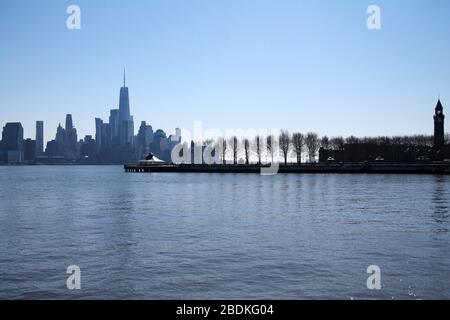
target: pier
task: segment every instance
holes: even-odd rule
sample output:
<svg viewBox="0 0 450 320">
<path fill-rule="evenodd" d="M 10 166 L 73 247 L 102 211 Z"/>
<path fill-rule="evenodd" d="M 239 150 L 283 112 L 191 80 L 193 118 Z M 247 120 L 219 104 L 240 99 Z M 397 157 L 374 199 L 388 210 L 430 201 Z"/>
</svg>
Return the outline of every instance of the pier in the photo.
<svg viewBox="0 0 450 320">
<path fill-rule="evenodd" d="M 325 164 L 321 163 L 313 164 L 286 164 L 288 165 L 280 164 L 277 173 L 290 174 L 388 174 L 450 174 L 450 163 L 446 162 L 436 162 L 432 163 L 412 163 L 408 164 L 402 163 L 335 163 Z M 143 164 L 133 164 L 129 165 L 124 165 L 125 172 L 134 173 L 150 173 L 154 172 L 179 173 L 247 173 L 260 174 L 262 169 L 268 169 L 269 165 L 260 165 L 252 164 L 248 165 L 240 164 L 235 165 L 231 164 L 216 164 L 212 165 L 200 164 L 182 164 L 178 165 L 172 164 L 147 165 Z"/>
</svg>

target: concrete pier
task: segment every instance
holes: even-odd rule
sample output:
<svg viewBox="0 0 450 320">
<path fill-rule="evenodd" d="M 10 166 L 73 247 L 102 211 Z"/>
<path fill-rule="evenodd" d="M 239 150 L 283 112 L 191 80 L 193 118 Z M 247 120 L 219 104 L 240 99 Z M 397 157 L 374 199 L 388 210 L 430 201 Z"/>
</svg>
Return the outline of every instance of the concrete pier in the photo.
<svg viewBox="0 0 450 320">
<path fill-rule="evenodd" d="M 413 163 L 409 164 L 401 163 L 354 163 L 306 164 L 296 165 L 298 164 L 279 165 L 278 173 L 305 174 L 322 174 L 326 173 L 339 174 L 443 174 L 447 175 L 450 174 L 450 163 L 446 162 L 434 162 L 432 163 Z M 168 164 L 154 165 L 133 164 L 135 165 L 124 165 L 125 172 L 130 172 L 137 173 L 142 172 L 149 173 L 153 172 L 206 173 L 252 173 L 257 174 L 261 173 L 261 168 L 269 168 L 265 165 L 234 165 L 228 164 L 202 165 L 190 164 L 170 165 Z"/>
</svg>

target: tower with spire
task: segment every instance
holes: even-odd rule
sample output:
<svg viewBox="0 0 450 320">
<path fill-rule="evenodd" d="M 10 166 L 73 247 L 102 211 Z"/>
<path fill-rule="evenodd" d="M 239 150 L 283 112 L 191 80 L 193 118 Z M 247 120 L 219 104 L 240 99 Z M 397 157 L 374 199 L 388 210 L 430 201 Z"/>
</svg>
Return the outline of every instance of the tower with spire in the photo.
<svg viewBox="0 0 450 320">
<path fill-rule="evenodd" d="M 441 150 L 445 143 L 444 121 L 445 117 L 443 113 L 443 107 L 440 100 L 439 98 L 435 109 L 434 122 L 434 147 L 436 151 L 437 151 Z"/>
<path fill-rule="evenodd" d="M 119 107 L 119 123 L 122 123 L 123 121 L 127 121 L 131 120 L 130 113 L 129 100 L 129 96 L 128 89 L 126 86 L 126 78 L 125 69 L 124 67 L 123 80 L 123 86 L 120 90 Z"/>
<path fill-rule="evenodd" d="M 133 118 L 130 114 L 129 97 L 128 87 L 126 87 L 126 75 L 124 67 L 123 80 L 123 87 L 120 88 L 119 109 L 119 144 L 122 146 L 131 146 L 133 143 L 134 131 L 134 127 Z"/>
</svg>

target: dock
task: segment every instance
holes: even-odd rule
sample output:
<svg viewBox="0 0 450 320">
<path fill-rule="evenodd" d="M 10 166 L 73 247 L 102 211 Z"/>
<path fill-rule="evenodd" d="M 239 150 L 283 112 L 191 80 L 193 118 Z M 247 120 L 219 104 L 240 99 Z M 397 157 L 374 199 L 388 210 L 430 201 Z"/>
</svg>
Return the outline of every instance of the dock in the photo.
<svg viewBox="0 0 450 320">
<path fill-rule="evenodd" d="M 295 164 L 280 164 L 277 173 L 288 174 L 437 174 L 446 175 L 450 174 L 450 163 L 446 162 L 434 162 L 432 163 L 333 163 Z M 233 173 L 260 174 L 263 169 L 267 170 L 270 166 L 252 164 L 248 165 L 242 164 L 215 164 L 211 165 L 201 164 L 160 164 L 156 165 L 134 164 L 123 165 L 125 172 L 134 173 L 155 173 L 159 172 L 170 173 Z"/>
</svg>

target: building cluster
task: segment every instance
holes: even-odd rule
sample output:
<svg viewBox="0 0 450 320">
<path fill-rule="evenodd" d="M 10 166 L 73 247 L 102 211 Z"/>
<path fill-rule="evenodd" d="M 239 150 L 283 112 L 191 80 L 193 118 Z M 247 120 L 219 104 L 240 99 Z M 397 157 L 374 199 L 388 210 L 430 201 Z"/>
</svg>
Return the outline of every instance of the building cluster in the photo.
<svg viewBox="0 0 450 320">
<path fill-rule="evenodd" d="M 416 141 L 398 142 L 392 141 L 389 143 L 372 141 L 368 142 L 354 141 L 342 145 L 334 149 L 323 147 L 319 150 L 319 162 L 326 162 L 334 161 L 341 162 L 359 162 L 372 161 L 399 162 L 404 163 L 422 161 L 441 161 L 450 159 L 450 145 L 445 142 L 444 116 L 442 102 L 438 100 L 433 118 L 434 120 L 434 136 L 428 142 L 426 138 L 421 141 Z"/>
<path fill-rule="evenodd" d="M 172 149 L 181 141 L 181 130 L 177 128 L 174 134 L 167 136 L 163 130 L 159 129 L 154 132 L 152 126 L 142 121 L 137 134 L 135 135 L 133 115 L 130 115 L 129 93 L 126 85 L 124 72 L 124 84 L 120 89 L 119 108 L 110 110 L 109 122 L 105 122 L 100 118 L 95 118 L 95 137 L 88 135 L 78 141 L 77 131 L 73 124 L 72 114 L 67 114 L 64 128 L 60 124 L 57 129 L 55 139 L 44 143 L 44 121 L 36 121 L 36 134 L 35 139 L 23 139 L 23 128 L 21 122 L 8 123 L 4 126 L 0 146 L 0 163 L 12 164 L 29 163 L 56 164 L 72 163 L 97 164 L 122 164 L 128 162 L 133 162 L 143 158 L 151 152 L 161 159 L 170 162 Z"/>
</svg>

